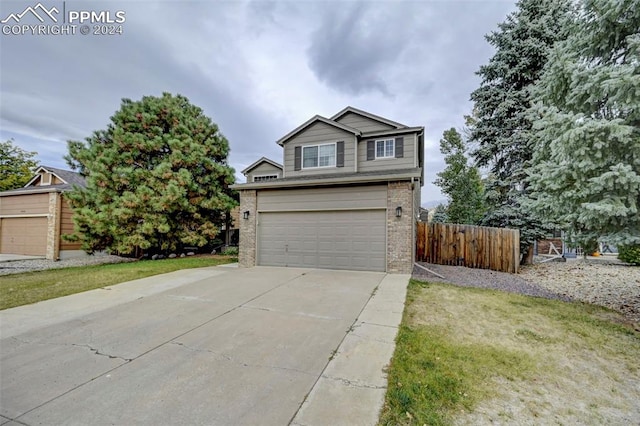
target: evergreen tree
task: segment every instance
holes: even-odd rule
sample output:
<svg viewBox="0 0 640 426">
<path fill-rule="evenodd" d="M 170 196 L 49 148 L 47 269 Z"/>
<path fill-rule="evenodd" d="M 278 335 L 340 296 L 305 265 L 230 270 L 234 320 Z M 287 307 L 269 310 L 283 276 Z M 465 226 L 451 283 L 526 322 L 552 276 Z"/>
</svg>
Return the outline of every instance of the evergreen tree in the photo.
<svg viewBox="0 0 640 426">
<path fill-rule="evenodd" d="M 228 143 L 215 124 L 183 96 L 165 93 L 160 97 L 147 96 L 138 101 L 123 99 L 120 109 L 112 117 L 106 130 L 97 131 L 84 142 L 72 141 L 68 142 L 69 154 L 65 157 L 70 166 L 86 177 L 87 185 L 85 189 L 78 188 L 67 194 L 74 211 L 75 234 L 66 238 L 81 241 L 83 249 L 89 252 L 106 249 L 130 254 L 136 247 L 166 251 L 173 250 L 182 245 L 202 246 L 217 236 L 226 214 L 235 204 L 229 185 L 234 182 L 234 170 L 227 165 Z"/>
<path fill-rule="evenodd" d="M 526 185 L 526 164 L 531 158 L 531 144 L 529 134 L 531 123 L 527 115 L 530 104 L 529 89 L 540 77 L 551 48 L 558 40 L 562 40 L 567 36 L 570 5 L 570 0 L 521 0 L 517 3 L 518 9 L 499 25 L 499 30 L 485 37 L 497 51 L 487 65 L 482 66 L 477 74 L 483 78 L 480 87 L 472 93 L 471 98 L 474 103 L 474 123 L 470 129 L 470 142 L 476 146 L 473 155 L 478 166 L 487 167 L 492 177 L 490 184 L 486 189 L 487 213 L 481 223 L 488 226 L 516 228 L 520 230 L 521 250 L 524 262 L 531 258 L 532 242 L 549 232 L 547 227 L 528 213 L 523 205 L 528 193 Z"/>
<path fill-rule="evenodd" d="M 448 223 L 449 221 L 447 215 L 447 206 L 443 205 L 444 204 L 440 204 L 435 208 L 433 216 L 431 221 L 435 223 Z"/>
<path fill-rule="evenodd" d="M 532 209 L 539 215 L 546 215 L 559 223 L 581 244 L 589 244 L 599 239 L 616 244 L 640 244 L 640 0 L 586 0 L 582 4 L 574 31 L 568 39 L 555 47 L 545 72 L 533 92 L 535 103 L 531 110 L 531 117 L 536 120 L 534 128 L 534 151 L 529 181 L 532 189 Z"/>
<path fill-rule="evenodd" d="M 33 159 L 37 153 L 26 151 L 14 144 L 13 138 L 4 142 L 0 142 L 0 191 L 4 191 L 23 187 L 33 176 L 33 172 L 36 168 L 37 164 Z"/>
<path fill-rule="evenodd" d="M 438 178 L 434 182 L 448 198 L 447 216 L 448 222 L 463 224 L 476 224 L 484 215 L 483 186 L 477 167 L 468 165 L 466 154 L 466 147 L 461 136 L 455 129 L 451 128 L 443 133 L 443 137 L 440 141 L 440 150 L 445 156 L 446 168 L 437 174 Z"/>
</svg>

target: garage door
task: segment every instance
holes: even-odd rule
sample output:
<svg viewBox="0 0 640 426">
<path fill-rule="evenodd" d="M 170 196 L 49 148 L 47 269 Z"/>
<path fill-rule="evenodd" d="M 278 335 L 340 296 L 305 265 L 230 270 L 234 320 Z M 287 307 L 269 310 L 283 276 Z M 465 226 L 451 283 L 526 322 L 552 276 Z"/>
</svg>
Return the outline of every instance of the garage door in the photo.
<svg viewBox="0 0 640 426">
<path fill-rule="evenodd" d="M 47 217 L 38 217 L 36 218 L 9 218 L 1 219 L 0 228 L 0 253 L 11 254 L 38 255 L 45 256 L 46 252 L 47 236 Z"/>
<path fill-rule="evenodd" d="M 386 271 L 386 210 L 355 210 L 353 211 L 291 212 L 267 212 L 258 214 L 258 265 L 378 271 Z"/>
</svg>

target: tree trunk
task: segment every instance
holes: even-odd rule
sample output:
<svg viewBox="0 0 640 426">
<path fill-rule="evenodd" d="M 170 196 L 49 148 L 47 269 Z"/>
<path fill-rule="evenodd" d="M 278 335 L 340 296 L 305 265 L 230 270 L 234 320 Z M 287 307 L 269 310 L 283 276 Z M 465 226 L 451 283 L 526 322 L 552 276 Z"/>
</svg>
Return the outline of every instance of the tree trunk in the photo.
<svg viewBox="0 0 640 426">
<path fill-rule="evenodd" d="M 527 248 L 523 254 L 520 264 L 523 265 L 533 264 L 534 248 L 533 244 L 528 247 Z"/>
</svg>

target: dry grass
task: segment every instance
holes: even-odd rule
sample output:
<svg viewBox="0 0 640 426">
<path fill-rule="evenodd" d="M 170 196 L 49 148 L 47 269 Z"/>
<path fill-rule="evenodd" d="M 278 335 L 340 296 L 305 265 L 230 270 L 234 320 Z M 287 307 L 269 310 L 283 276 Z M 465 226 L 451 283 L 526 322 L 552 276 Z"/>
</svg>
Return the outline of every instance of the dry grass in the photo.
<svg viewBox="0 0 640 426">
<path fill-rule="evenodd" d="M 640 354 L 640 334 L 618 323 L 620 315 L 596 306 L 534 298 L 495 291 L 456 287 L 444 284 L 429 284 L 411 281 L 405 313 L 389 375 L 389 386 L 381 424 L 522 424 L 629 424 L 640 417 L 640 367 L 637 361 Z"/>
<path fill-rule="evenodd" d="M 109 264 L 58 269 L 0 276 L 0 310 L 28 304 L 81 292 L 137 279 L 184 269 L 214 266 L 227 263 L 235 262 L 237 258 L 228 256 L 197 256 L 156 261 L 149 260 L 127 263 Z"/>
</svg>

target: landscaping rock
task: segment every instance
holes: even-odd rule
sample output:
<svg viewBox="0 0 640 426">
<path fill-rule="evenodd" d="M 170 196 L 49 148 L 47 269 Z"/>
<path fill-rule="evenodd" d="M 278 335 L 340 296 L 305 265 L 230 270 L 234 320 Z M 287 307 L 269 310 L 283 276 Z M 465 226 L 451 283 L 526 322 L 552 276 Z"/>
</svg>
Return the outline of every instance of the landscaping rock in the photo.
<svg viewBox="0 0 640 426">
<path fill-rule="evenodd" d="M 196 255 L 195 254 L 195 253 L 191 251 L 192 252 L 189 252 L 185 255 L 190 256 Z"/>
<path fill-rule="evenodd" d="M 183 258 L 187 256 L 183 253 L 181 253 L 180 256 L 180 258 Z"/>
<path fill-rule="evenodd" d="M 37 271 L 70 267 L 114 263 L 133 262 L 138 260 L 134 258 L 126 258 L 113 255 L 106 255 L 98 254 L 96 255 L 74 258 L 57 261 L 42 259 L 27 260 L 7 262 L 0 263 L 0 275 L 8 275 L 17 273 Z"/>
<path fill-rule="evenodd" d="M 172 259 L 177 257 L 178 256 L 174 253 L 170 253 L 172 254 L 169 254 L 168 258 Z"/>
<path fill-rule="evenodd" d="M 151 258 L 152 260 L 156 260 L 160 257 L 159 256 L 158 254 L 154 254 Z"/>
</svg>

